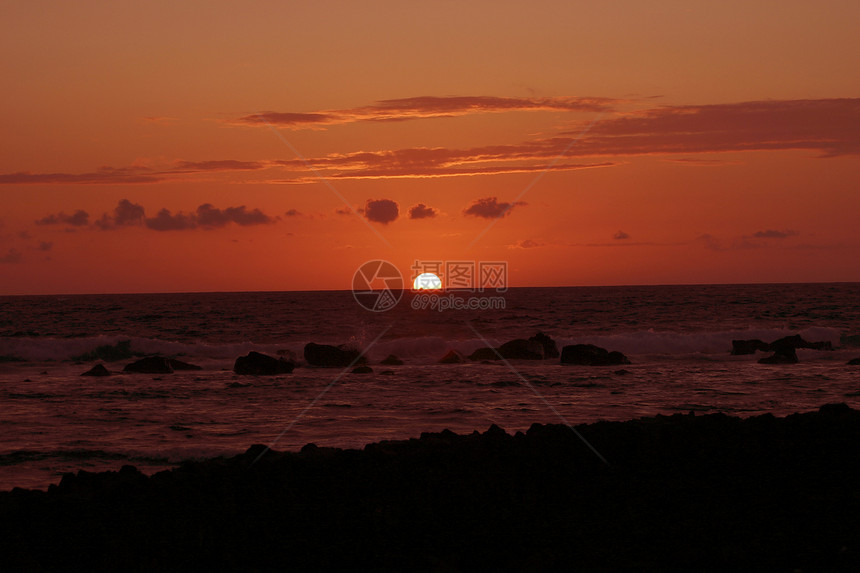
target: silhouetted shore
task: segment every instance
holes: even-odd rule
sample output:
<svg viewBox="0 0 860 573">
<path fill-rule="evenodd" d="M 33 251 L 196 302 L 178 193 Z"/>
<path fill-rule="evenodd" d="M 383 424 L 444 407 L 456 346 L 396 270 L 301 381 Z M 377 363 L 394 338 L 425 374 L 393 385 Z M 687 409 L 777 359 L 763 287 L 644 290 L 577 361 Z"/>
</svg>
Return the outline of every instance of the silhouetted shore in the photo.
<svg viewBox="0 0 860 573">
<path fill-rule="evenodd" d="M 605 465 L 570 429 L 562 425 L 538 426 L 512 436 L 494 426 L 483 434 L 459 435 L 448 432 L 422 435 L 420 439 L 373 444 L 360 451 L 306 447 L 299 453 L 267 452 L 256 464 L 251 464 L 265 449 L 257 445 L 238 457 L 191 463 L 148 477 L 127 466 L 118 472 L 69 474 L 47 492 L 19 490 L 0 493 L 0 553 L 5 570 L 62 570 L 81 567 L 96 570 L 429 570 L 433 571 L 548 570 L 607 571 L 860 570 L 860 413 L 841 404 L 783 418 L 767 415 L 744 419 L 719 414 L 661 416 L 624 422 L 601 422 L 576 428 L 610 463 Z"/>
</svg>

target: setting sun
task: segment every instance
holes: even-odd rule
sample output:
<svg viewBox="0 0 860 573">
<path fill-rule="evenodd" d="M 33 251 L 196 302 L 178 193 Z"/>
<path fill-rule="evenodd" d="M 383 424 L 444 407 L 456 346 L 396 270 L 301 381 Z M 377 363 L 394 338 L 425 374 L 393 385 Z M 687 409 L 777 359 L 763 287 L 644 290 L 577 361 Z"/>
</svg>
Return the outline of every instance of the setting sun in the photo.
<svg viewBox="0 0 860 573">
<path fill-rule="evenodd" d="M 442 283 L 440 278 L 436 274 L 427 272 L 419 275 L 413 280 L 413 290 L 437 290 L 442 288 Z"/>
</svg>

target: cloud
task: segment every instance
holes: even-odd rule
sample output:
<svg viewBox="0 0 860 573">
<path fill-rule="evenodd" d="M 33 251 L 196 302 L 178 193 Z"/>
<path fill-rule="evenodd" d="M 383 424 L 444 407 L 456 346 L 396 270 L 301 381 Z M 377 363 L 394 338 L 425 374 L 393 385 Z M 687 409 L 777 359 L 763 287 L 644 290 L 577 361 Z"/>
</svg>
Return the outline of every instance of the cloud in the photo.
<svg viewBox="0 0 860 573">
<path fill-rule="evenodd" d="M 598 122 L 571 150 L 571 156 L 660 154 L 802 149 L 820 151 L 822 158 L 860 153 L 860 98 L 754 101 L 728 104 L 659 107 Z M 565 135 L 579 135 L 579 132 L 569 132 Z"/>
<path fill-rule="evenodd" d="M 343 207 L 345 208 L 336 208 L 334 212 L 338 215 L 349 215 L 353 214 L 353 211 L 347 207 Z"/>
<path fill-rule="evenodd" d="M 23 258 L 22 253 L 15 248 L 11 248 L 6 254 L 0 257 L 0 263 L 17 263 L 22 262 Z"/>
<path fill-rule="evenodd" d="M 289 210 L 285 212 L 285 216 L 290 217 L 301 216 L 301 214 L 298 210 L 294 209 L 289 209 Z"/>
<path fill-rule="evenodd" d="M 607 98 L 559 97 L 534 98 L 479 96 L 450 96 L 446 97 L 423 96 L 409 98 L 382 100 L 368 106 L 336 110 L 329 110 L 307 113 L 274 112 L 270 111 L 240 117 L 232 123 L 248 125 L 274 125 L 295 128 L 342 124 L 364 121 L 401 121 L 428 118 L 462 116 L 471 114 L 528 111 L 581 111 L 592 112 L 609 110 L 619 101 Z"/>
<path fill-rule="evenodd" d="M 65 173 L 42 173 L 20 172 L 0 174 L 0 184 L 105 184 L 128 183 L 152 183 L 161 181 L 165 178 L 138 167 L 121 168 L 103 167 L 97 172 L 75 174 Z"/>
<path fill-rule="evenodd" d="M 186 213 L 181 211 L 174 214 L 168 209 L 162 208 L 155 217 L 147 218 L 143 206 L 124 199 L 119 202 L 112 215 L 105 214 L 93 224 L 103 230 L 110 230 L 133 225 L 142 225 L 149 230 L 162 231 L 191 230 L 199 227 L 210 228 L 220 228 L 232 223 L 242 226 L 247 226 L 273 223 L 277 220 L 269 216 L 256 208 L 250 210 L 244 205 L 219 209 L 208 203 L 200 205 L 194 213 Z"/>
<path fill-rule="evenodd" d="M 41 251 L 45 252 L 50 251 L 53 247 L 53 242 L 40 241 L 38 246 L 38 250 Z"/>
<path fill-rule="evenodd" d="M 197 221 L 201 226 L 208 227 L 222 227 L 232 222 L 242 226 L 274 223 L 274 219 L 265 214 L 260 209 L 247 210 L 246 206 L 228 207 L 222 210 L 214 207 L 209 203 L 198 206 L 197 213 Z"/>
<path fill-rule="evenodd" d="M 506 216 L 511 212 L 514 206 L 526 206 L 525 202 L 520 201 L 513 203 L 509 203 L 505 202 L 499 203 L 496 197 L 487 197 L 473 201 L 463 212 L 464 214 L 488 219 Z"/>
<path fill-rule="evenodd" d="M 371 200 L 367 199 L 364 210 L 364 216 L 370 221 L 387 224 L 397 219 L 399 215 L 399 205 L 394 201 L 389 199 Z"/>
<path fill-rule="evenodd" d="M 532 239 L 523 239 L 512 245 L 509 245 L 508 248 L 515 249 L 527 249 L 536 248 L 540 247 L 545 246 L 545 243 L 536 241 Z"/>
<path fill-rule="evenodd" d="M 409 208 L 408 213 L 408 219 L 416 219 L 433 218 L 437 216 L 438 210 L 432 207 L 429 207 L 422 203 L 419 203 Z"/>
<path fill-rule="evenodd" d="M 157 231 L 187 230 L 197 228 L 197 223 L 193 214 L 178 212 L 175 216 L 166 208 L 160 210 L 155 218 L 147 218 L 145 222 L 147 228 Z"/>
<path fill-rule="evenodd" d="M 625 240 L 630 239 L 630 235 L 627 233 L 623 231 L 620 230 L 613 235 L 613 239 L 618 240 Z"/>
<path fill-rule="evenodd" d="M 257 170 L 266 168 L 269 163 L 261 161 L 219 160 L 201 161 L 186 161 L 183 160 L 175 162 L 174 172 L 180 172 L 222 171 L 232 171 Z"/>
<path fill-rule="evenodd" d="M 38 225 L 52 225 L 65 224 L 73 226 L 86 226 L 89 221 L 89 215 L 86 211 L 80 210 L 76 210 L 72 215 L 68 215 L 63 212 L 48 215 L 34 222 Z"/>
<path fill-rule="evenodd" d="M 792 230 L 786 230 L 784 231 L 769 229 L 762 231 L 758 231 L 753 234 L 753 237 L 757 238 L 774 239 L 782 239 L 794 236 L 798 236 L 800 234 L 796 231 Z"/>
</svg>

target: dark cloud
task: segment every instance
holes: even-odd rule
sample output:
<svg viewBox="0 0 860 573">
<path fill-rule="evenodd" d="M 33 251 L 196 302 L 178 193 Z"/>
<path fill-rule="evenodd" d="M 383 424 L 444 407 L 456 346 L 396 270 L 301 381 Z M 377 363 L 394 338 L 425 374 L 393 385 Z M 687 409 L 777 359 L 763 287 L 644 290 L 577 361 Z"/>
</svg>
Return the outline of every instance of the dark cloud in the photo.
<svg viewBox="0 0 860 573">
<path fill-rule="evenodd" d="M 17 263 L 22 262 L 23 258 L 22 253 L 16 249 L 11 248 L 6 254 L 0 257 L 0 263 Z"/>
<path fill-rule="evenodd" d="M 437 216 L 438 210 L 432 207 L 429 207 L 422 203 L 419 203 L 409 208 L 408 213 L 408 218 L 411 219 L 433 218 Z"/>
<path fill-rule="evenodd" d="M 399 207 L 397 203 L 389 199 L 382 199 L 378 200 L 367 200 L 365 205 L 364 214 L 367 219 L 371 221 L 386 224 L 396 220 L 399 215 Z"/>
<path fill-rule="evenodd" d="M 688 106 L 665 106 L 598 122 L 571 150 L 571 155 L 622 155 L 692 153 L 736 151 L 802 149 L 819 151 L 827 157 L 860 153 L 860 98 L 837 99 L 753 101 L 727 104 Z M 579 136 L 578 131 L 566 134 Z"/>
<path fill-rule="evenodd" d="M 298 210 L 294 209 L 289 209 L 289 210 L 285 212 L 285 216 L 290 217 L 301 216 L 301 214 Z"/>
<path fill-rule="evenodd" d="M 334 210 L 335 214 L 340 215 L 350 215 L 354 212 L 348 208 L 344 207 L 346 208 L 338 208 Z"/>
<path fill-rule="evenodd" d="M 509 215 L 515 206 L 523 206 L 527 203 L 520 201 L 514 203 L 498 202 L 497 197 L 487 197 L 476 200 L 467 207 L 463 212 L 464 214 L 483 218 L 496 218 Z"/>
<path fill-rule="evenodd" d="M 613 239 L 618 240 L 625 240 L 630 239 L 630 235 L 628 233 L 618 230 L 620 231 L 617 232 L 613 235 Z"/>
<path fill-rule="evenodd" d="M 89 214 L 85 211 L 81 210 L 77 210 L 72 215 L 68 215 L 63 212 L 48 215 L 34 222 L 38 225 L 51 225 L 64 224 L 74 226 L 86 226 L 89 221 Z"/>
<path fill-rule="evenodd" d="M 174 170 L 182 172 L 219 171 L 252 170 L 264 169 L 268 163 L 259 161 L 221 160 L 211 160 L 209 161 L 200 161 L 196 162 L 190 161 L 176 161 Z"/>
<path fill-rule="evenodd" d="M 544 243 L 539 242 L 532 239 L 526 239 L 519 241 L 515 244 L 510 246 L 510 248 L 519 249 L 526 249 L 535 248 L 539 247 L 544 246 Z"/>
<path fill-rule="evenodd" d="M 763 231 L 758 231 L 753 234 L 753 237 L 757 238 L 776 239 L 782 239 L 794 236 L 798 236 L 800 234 L 796 231 L 792 230 L 779 231 L 781 230 L 768 229 Z"/>
<path fill-rule="evenodd" d="M 53 242 L 40 241 L 38 246 L 38 250 L 45 252 L 50 251 L 53 247 Z"/>
<path fill-rule="evenodd" d="M 101 184 L 124 183 L 152 183 L 162 181 L 162 177 L 147 170 L 133 167 L 125 168 L 118 168 L 104 167 L 96 172 L 76 174 L 62 173 L 40 173 L 20 172 L 4 174 L 0 174 L 0 184 Z"/>
<path fill-rule="evenodd" d="M 244 205 L 236 207 L 229 207 L 222 210 L 215 207 L 207 203 L 198 207 L 197 212 L 197 221 L 201 226 L 208 227 L 222 227 L 232 222 L 244 226 L 273 223 L 275 221 L 258 209 L 248 211 Z"/>
<path fill-rule="evenodd" d="M 426 118 L 459 116 L 472 114 L 526 111 L 602 111 L 611 109 L 619 101 L 606 98 L 555 97 L 539 98 L 496 97 L 492 96 L 452 96 L 446 97 L 422 96 L 409 98 L 382 100 L 372 105 L 347 109 L 322 111 L 309 113 L 285 113 L 268 111 L 239 118 L 235 123 L 250 125 L 275 125 L 291 127 L 299 127 L 342 124 L 363 121 L 400 121 Z"/>
<path fill-rule="evenodd" d="M 114 210 L 113 223 L 118 226 L 138 225 L 143 223 L 145 216 L 145 211 L 143 206 L 133 203 L 126 199 L 122 199 Z"/>
<path fill-rule="evenodd" d="M 174 215 L 167 209 L 161 209 L 154 218 L 147 218 L 145 222 L 147 228 L 157 231 L 189 230 L 198 227 L 194 215 L 180 212 Z"/>
</svg>

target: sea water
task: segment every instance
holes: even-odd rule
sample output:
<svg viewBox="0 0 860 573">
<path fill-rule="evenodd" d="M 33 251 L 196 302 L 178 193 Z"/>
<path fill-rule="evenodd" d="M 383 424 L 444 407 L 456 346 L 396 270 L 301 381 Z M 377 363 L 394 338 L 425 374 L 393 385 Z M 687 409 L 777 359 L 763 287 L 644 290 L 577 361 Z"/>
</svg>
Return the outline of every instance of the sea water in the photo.
<svg viewBox="0 0 860 573">
<path fill-rule="evenodd" d="M 411 438 L 427 431 L 473 432 L 496 424 L 511 432 L 527 429 L 532 423 L 585 423 L 691 411 L 749 416 L 767 412 L 783 415 L 838 401 L 860 408 L 860 367 L 847 366 L 848 360 L 860 357 L 860 284 L 817 284 L 514 288 L 500 294 L 504 308 L 461 310 L 415 309 L 417 293 L 405 292 L 397 306 L 385 312 L 370 312 L 358 304 L 350 291 L 0 297 L 0 491 L 17 486 L 43 488 L 71 470 L 102 471 L 131 464 L 148 473 L 172 467 L 183 460 L 236 455 L 255 442 L 290 451 L 308 444 L 355 448 L 378 440 Z M 559 347 L 587 342 L 628 355 L 631 365 L 604 367 L 563 365 L 556 359 L 438 364 L 439 359 L 452 349 L 467 355 L 475 349 L 533 335 L 540 331 L 552 337 Z M 757 363 L 765 354 L 731 356 L 731 340 L 759 338 L 767 342 L 795 333 L 810 341 L 831 341 L 834 351 L 798 350 L 799 364 L 767 365 Z M 307 342 L 342 345 L 364 351 L 375 373 L 359 375 L 337 369 L 307 367 L 302 352 Z M 270 377 L 238 376 L 231 371 L 236 358 L 253 350 L 298 361 L 293 373 Z M 123 366 L 149 353 L 172 357 L 201 366 L 202 370 L 153 375 L 122 373 Z M 79 376 L 94 365 L 96 354 L 115 360 L 103 363 L 117 374 L 102 378 Z M 397 367 L 378 363 L 392 353 L 405 363 Z"/>
</svg>

